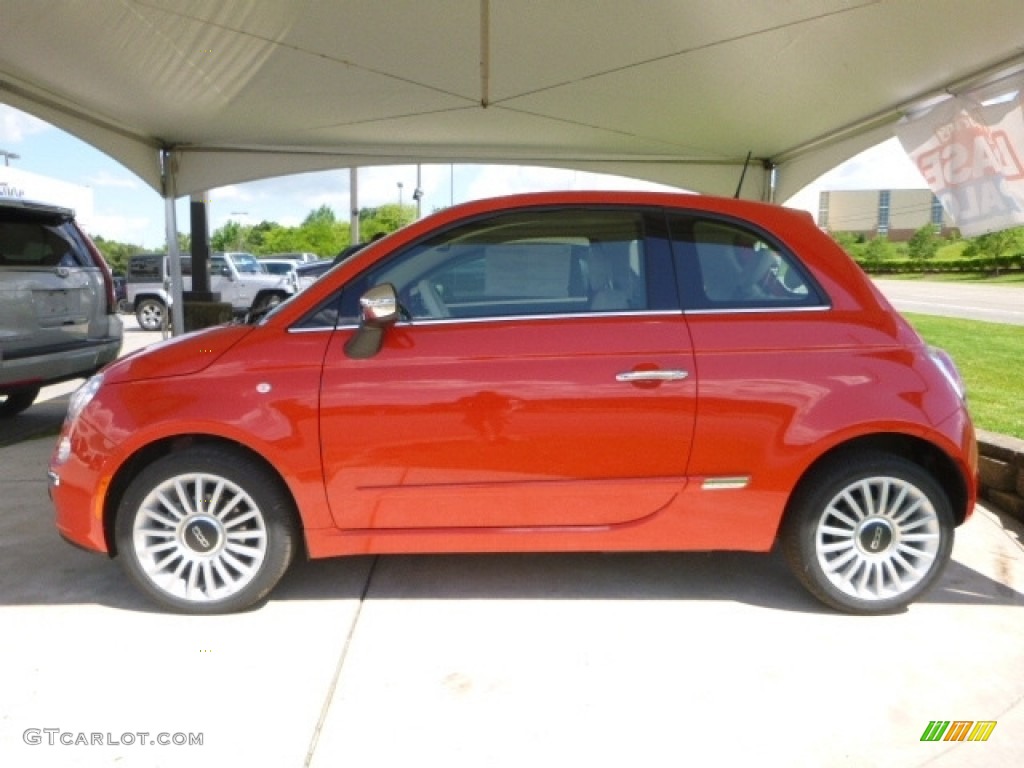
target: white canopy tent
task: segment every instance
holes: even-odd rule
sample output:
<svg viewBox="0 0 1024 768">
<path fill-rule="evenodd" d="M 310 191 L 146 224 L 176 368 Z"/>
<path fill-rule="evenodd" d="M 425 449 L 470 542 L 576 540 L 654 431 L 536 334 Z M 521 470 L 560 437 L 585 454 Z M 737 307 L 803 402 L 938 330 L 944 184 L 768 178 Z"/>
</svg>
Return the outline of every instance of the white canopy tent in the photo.
<svg viewBox="0 0 1024 768">
<path fill-rule="evenodd" d="M 0 0 L 0 100 L 55 124 L 111 155 L 160 192 L 182 196 L 230 183 L 319 169 L 411 162 L 477 162 L 546 165 L 621 174 L 715 194 L 734 194 L 748 152 L 756 170 L 774 170 L 776 199 L 784 199 L 838 163 L 892 135 L 892 126 L 905 112 L 1024 70 L 1024 4 L 1017 0 L 649 0 L 506 0 L 319 0 Z M 768 197 L 767 173 L 747 173 L 743 197 Z M 160 150 L 167 152 L 168 168 L 161 168 Z"/>
<path fill-rule="evenodd" d="M 631 176 L 713 194 L 733 195 L 742 176 L 744 197 L 783 200 L 847 158 L 891 136 L 899 117 L 956 94 L 987 87 L 1024 72 L 1024 4 L 1019 0 L 804 0 L 399 0 L 0 0 L 0 100 L 46 120 L 108 153 L 165 196 L 170 217 L 174 198 L 238 182 L 314 170 L 398 163 L 505 163 L 553 166 Z"/>
</svg>

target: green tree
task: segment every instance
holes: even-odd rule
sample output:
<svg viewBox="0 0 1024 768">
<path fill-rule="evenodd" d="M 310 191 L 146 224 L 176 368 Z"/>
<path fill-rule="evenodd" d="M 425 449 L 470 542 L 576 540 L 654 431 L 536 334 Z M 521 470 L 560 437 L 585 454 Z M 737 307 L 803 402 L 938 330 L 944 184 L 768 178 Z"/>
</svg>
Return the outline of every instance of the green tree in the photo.
<svg viewBox="0 0 1024 768">
<path fill-rule="evenodd" d="M 335 224 L 337 220 L 334 211 L 328 205 L 324 204 L 317 209 L 310 212 L 303 221 L 303 226 L 321 224 L 327 224 L 331 225 Z"/>
<path fill-rule="evenodd" d="M 346 221 L 339 221 L 334 211 L 326 204 L 309 212 L 299 227 L 286 227 L 276 223 L 264 221 L 255 226 L 245 226 L 233 220 L 229 220 L 211 235 L 211 249 L 225 251 L 244 250 L 260 255 L 288 252 L 311 252 L 323 257 L 332 258 L 351 243 L 350 224 Z M 360 230 L 364 243 L 379 234 L 389 234 L 415 220 L 415 206 L 390 204 L 374 208 L 366 208 L 360 211 Z"/>
<path fill-rule="evenodd" d="M 177 235 L 179 249 L 180 253 L 187 254 L 191 252 L 191 233 L 186 233 L 178 232 Z M 163 249 L 166 250 L 166 245 Z"/>
<path fill-rule="evenodd" d="M 374 208 L 364 208 L 359 211 L 361 240 L 365 242 L 369 241 L 379 234 L 389 234 L 414 221 L 416 212 L 415 206 L 391 204 L 387 204 Z"/>
<path fill-rule="evenodd" d="M 100 236 L 93 236 L 91 239 L 106 261 L 114 274 L 121 275 L 125 274 L 128 260 L 130 256 L 144 251 L 143 246 L 123 243 L 106 239 Z"/>
<path fill-rule="evenodd" d="M 231 251 L 238 250 L 242 240 L 242 227 L 240 223 L 229 219 L 224 225 L 213 232 L 210 239 L 210 245 L 212 250 L 217 251 Z"/>
<path fill-rule="evenodd" d="M 971 239 L 963 252 L 964 258 L 997 257 L 1008 255 L 1021 248 L 1024 240 L 1024 228 L 1017 228 L 988 233 Z"/>
<path fill-rule="evenodd" d="M 870 261 L 879 261 L 890 257 L 892 253 L 892 246 L 885 236 L 876 236 L 869 241 L 864 250 L 864 257 Z"/>
<path fill-rule="evenodd" d="M 908 255 L 913 259 L 927 260 L 934 258 L 942 241 L 936 233 L 933 225 L 929 223 L 916 230 L 908 242 Z"/>
</svg>

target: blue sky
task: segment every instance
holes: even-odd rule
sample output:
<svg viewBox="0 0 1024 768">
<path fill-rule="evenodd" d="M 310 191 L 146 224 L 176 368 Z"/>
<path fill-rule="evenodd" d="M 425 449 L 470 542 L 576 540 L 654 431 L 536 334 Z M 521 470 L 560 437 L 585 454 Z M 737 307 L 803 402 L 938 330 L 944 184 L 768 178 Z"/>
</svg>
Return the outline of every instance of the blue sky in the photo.
<svg viewBox="0 0 1024 768">
<path fill-rule="evenodd" d="M 93 211 L 87 226 L 90 234 L 152 248 L 164 242 L 164 207 L 162 199 L 140 179 L 111 158 L 65 132 L 14 108 L 0 104 L 0 149 L 21 156 L 10 162 L 12 168 L 90 187 L 93 191 Z M 343 219 L 349 209 L 349 171 L 345 169 L 270 179 L 211 190 L 210 225 L 211 233 L 230 219 L 253 225 L 267 219 L 285 225 L 298 225 L 310 211 L 327 204 Z M 480 197 L 539 190 L 577 188 L 667 189 L 661 186 L 635 180 L 555 169 L 517 166 L 427 165 L 422 167 L 423 212 Z M 785 203 L 816 212 L 819 189 L 924 188 L 925 182 L 894 139 L 888 141 L 835 168 Z M 368 207 L 401 201 L 410 205 L 416 184 L 415 165 L 360 169 L 359 176 L 359 206 Z M 187 198 L 178 203 L 179 230 L 188 230 Z"/>
</svg>

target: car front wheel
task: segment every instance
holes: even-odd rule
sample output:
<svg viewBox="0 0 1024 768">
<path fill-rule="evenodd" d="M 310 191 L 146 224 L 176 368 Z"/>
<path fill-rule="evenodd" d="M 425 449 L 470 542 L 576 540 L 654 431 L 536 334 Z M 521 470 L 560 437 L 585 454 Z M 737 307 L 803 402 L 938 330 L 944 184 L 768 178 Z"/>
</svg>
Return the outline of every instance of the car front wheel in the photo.
<svg viewBox="0 0 1024 768">
<path fill-rule="evenodd" d="M 781 533 L 782 550 L 794 574 L 815 597 L 837 610 L 860 614 L 888 613 L 905 607 L 935 583 L 949 559 L 954 539 L 954 522 L 948 497 L 932 476 L 921 467 L 901 457 L 882 453 L 866 453 L 824 466 L 807 478 L 795 495 Z"/>
<path fill-rule="evenodd" d="M 149 331 L 155 331 L 161 329 L 166 321 L 167 309 L 163 302 L 157 299 L 144 299 L 138 303 L 136 310 L 136 317 L 140 327 L 144 330 Z"/>
<path fill-rule="evenodd" d="M 224 613 L 246 609 L 264 598 L 284 574 L 293 557 L 297 539 L 294 508 L 286 491 L 258 462 L 238 451 L 210 446 L 169 454 L 146 468 L 131 482 L 118 507 L 115 532 L 118 556 L 128 576 L 158 603 L 177 612 L 200 614 Z"/>
</svg>

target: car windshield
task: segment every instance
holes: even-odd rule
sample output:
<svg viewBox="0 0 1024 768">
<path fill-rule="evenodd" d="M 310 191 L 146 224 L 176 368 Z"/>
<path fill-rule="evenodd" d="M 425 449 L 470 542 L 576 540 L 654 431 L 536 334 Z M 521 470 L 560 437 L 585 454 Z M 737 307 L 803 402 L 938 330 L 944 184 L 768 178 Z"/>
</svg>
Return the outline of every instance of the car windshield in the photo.
<svg viewBox="0 0 1024 768">
<path fill-rule="evenodd" d="M 263 271 L 259 262 L 252 254 L 244 253 L 236 253 L 228 255 L 239 273 L 255 274 L 259 274 Z"/>
</svg>

